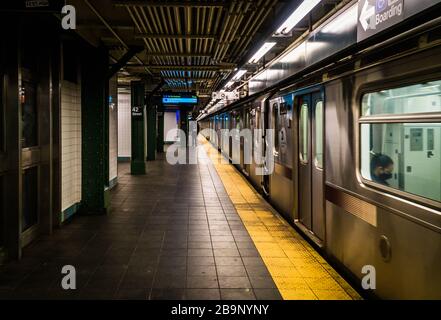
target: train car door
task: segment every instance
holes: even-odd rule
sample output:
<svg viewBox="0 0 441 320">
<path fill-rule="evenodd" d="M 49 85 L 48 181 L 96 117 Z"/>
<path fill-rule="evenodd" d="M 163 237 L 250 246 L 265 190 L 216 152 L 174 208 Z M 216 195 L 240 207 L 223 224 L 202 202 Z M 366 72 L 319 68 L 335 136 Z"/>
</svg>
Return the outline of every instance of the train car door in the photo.
<svg viewBox="0 0 441 320">
<path fill-rule="evenodd" d="M 324 103 L 322 92 L 316 92 L 298 97 L 298 113 L 299 117 L 298 134 L 299 157 L 298 166 L 298 195 L 299 203 L 298 208 L 299 212 L 298 215 L 300 223 L 316 236 L 320 240 L 324 240 L 325 222 L 324 215 L 323 156 Z"/>
<path fill-rule="evenodd" d="M 272 143 L 269 142 L 270 137 L 267 136 L 267 129 L 271 129 L 270 126 L 270 108 L 268 100 L 265 100 L 262 107 L 263 115 L 263 130 L 264 142 L 263 146 L 264 166 L 264 171 L 265 173 L 263 177 L 262 189 L 266 197 L 270 195 L 270 178 L 268 165 L 267 161 L 266 156 L 268 152 L 267 150 L 272 148 Z"/>
<path fill-rule="evenodd" d="M 245 163 L 246 157 L 245 158 L 246 147 L 250 147 L 252 141 L 249 141 L 247 135 L 244 135 L 246 136 L 239 138 L 241 139 L 240 143 L 241 155 L 240 154 L 241 160 L 241 166 L 244 173 L 248 176 L 249 176 L 250 172 L 250 165 L 249 163 Z M 241 127 L 245 130 L 250 130 L 251 126 L 251 122 L 250 113 L 251 111 L 248 107 L 243 110 L 243 114 L 242 118 L 243 120 L 243 124 Z"/>
</svg>

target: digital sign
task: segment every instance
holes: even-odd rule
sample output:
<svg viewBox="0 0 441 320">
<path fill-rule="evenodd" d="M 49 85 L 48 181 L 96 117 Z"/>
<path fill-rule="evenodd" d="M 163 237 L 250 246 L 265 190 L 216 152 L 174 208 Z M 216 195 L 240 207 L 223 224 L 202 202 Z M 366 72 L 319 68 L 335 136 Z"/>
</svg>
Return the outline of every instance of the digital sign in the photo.
<svg viewBox="0 0 441 320">
<path fill-rule="evenodd" d="M 197 104 L 198 102 L 198 97 L 195 95 L 185 95 L 176 94 L 172 95 L 163 95 L 162 99 L 162 103 L 165 105 L 173 105 L 192 104 Z"/>
</svg>

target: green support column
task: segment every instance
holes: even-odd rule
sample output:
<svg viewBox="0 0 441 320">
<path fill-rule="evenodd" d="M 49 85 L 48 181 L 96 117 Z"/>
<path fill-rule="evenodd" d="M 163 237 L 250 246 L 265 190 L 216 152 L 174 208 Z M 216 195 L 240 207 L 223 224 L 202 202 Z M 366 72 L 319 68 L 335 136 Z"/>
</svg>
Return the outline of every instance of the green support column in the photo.
<svg viewBox="0 0 441 320">
<path fill-rule="evenodd" d="M 110 197 L 108 187 L 108 156 L 109 152 L 108 147 L 108 80 L 106 76 L 108 68 L 108 54 L 106 50 L 101 48 L 99 49 L 85 47 L 83 51 L 81 73 L 82 113 L 82 214 L 101 214 L 106 213 L 110 202 Z"/>
<path fill-rule="evenodd" d="M 131 175 L 142 175 L 146 173 L 146 164 L 145 160 L 146 158 L 145 135 L 145 84 L 141 81 L 132 81 L 131 84 L 131 133 L 131 147 L 132 151 L 131 162 Z"/>
<path fill-rule="evenodd" d="M 152 161 L 156 159 L 157 141 L 157 114 L 156 110 L 158 106 L 150 101 L 149 100 L 149 104 L 147 107 L 147 159 L 148 161 Z"/>
<path fill-rule="evenodd" d="M 157 152 L 162 153 L 164 152 L 164 112 L 161 108 L 161 111 L 158 112 L 158 131 L 157 148 Z"/>
</svg>

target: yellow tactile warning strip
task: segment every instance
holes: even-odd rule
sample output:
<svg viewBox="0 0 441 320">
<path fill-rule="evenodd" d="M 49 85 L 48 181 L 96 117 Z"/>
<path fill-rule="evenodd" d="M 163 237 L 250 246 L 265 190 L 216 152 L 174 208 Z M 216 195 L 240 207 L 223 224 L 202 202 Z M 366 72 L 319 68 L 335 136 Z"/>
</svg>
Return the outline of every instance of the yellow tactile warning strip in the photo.
<svg viewBox="0 0 441 320">
<path fill-rule="evenodd" d="M 223 157 L 212 145 L 202 138 L 200 141 L 212 162 L 228 194 L 267 267 L 283 298 L 289 300 L 297 300 L 301 299 L 314 300 L 318 299 L 325 300 L 342 300 L 361 299 L 360 295 L 322 258 L 309 243 L 302 238 L 293 228 L 276 213 L 271 208 L 240 173 L 231 165 L 221 161 Z"/>
</svg>

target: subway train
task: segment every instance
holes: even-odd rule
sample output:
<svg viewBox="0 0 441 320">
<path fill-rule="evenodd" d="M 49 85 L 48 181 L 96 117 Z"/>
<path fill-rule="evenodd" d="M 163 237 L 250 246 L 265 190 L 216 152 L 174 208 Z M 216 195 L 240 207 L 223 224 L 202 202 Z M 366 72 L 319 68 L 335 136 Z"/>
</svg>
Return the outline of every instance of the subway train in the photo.
<svg viewBox="0 0 441 320">
<path fill-rule="evenodd" d="M 318 51 L 301 49 L 302 67 L 290 72 L 290 76 L 273 85 L 268 79 L 248 96 L 203 117 L 199 124 L 206 138 L 235 165 L 283 217 L 319 248 L 320 252 L 361 287 L 365 266 L 373 266 L 375 271 L 375 287 L 369 292 L 381 299 L 441 299 L 441 24 L 439 16 L 427 16 L 422 12 L 394 29 L 365 41 L 335 50 L 322 43 L 327 56 L 310 58 Z M 258 152 L 265 161 L 245 161 L 246 144 L 251 145 L 251 154 Z M 273 64 L 273 74 L 291 66 L 281 62 Z M 352 3 L 334 15 L 334 19 L 357 7 Z M 311 36 L 318 46 L 319 32 L 323 32 L 326 26 Z M 244 129 L 251 129 L 251 141 L 241 133 Z M 273 165 L 270 169 L 268 154 L 272 156 Z M 357 37 L 357 32 L 350 28 L 351 36 Z M 299 64 L 299 59 L 292 58 L 293 64 Z M 285 56 L 296 54 L 294 49 Z M 238 129 L 226 134 L 224 130 Z M 344 46 L 339 41 L 335 46 Z"/>
</svg>

